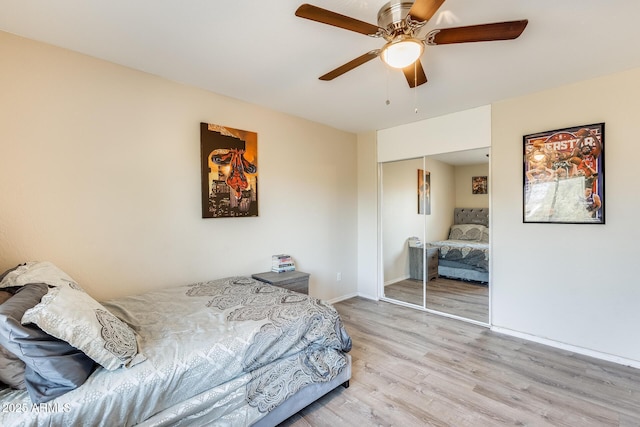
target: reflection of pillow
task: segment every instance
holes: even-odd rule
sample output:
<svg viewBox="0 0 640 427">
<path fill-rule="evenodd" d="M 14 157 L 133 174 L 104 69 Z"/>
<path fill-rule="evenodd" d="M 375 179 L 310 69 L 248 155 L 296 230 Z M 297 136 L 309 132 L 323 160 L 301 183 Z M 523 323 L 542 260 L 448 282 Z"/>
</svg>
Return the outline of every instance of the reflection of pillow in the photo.
<svg viewBox="0 0 640 427">
<path fill-rule="evenodd" d="M 129 327 L 91 297 L 75 283 L 72 282 L 50 289 L 39 304 L 26 312 L 22 318 L 23 324 L 34 323 L 47 333 L 65 341 L 84 352 L 89 357 L 107 369 L 112 370 L 125 366 L 131 366 L 146 359 L 138 352 L 136 335 Z"/>
<path fill-rule="evenodd" d="M 482 235 L 480 241 L 482 243 L 489 243 L 489 230 L 487 227 L 482 233 Z"/>
<path fill-rule="evenodd" d="M 78 387 L 83 384 L 94 368 L 94 362 L 84 354 L 67 343 L 49 335 L 34 325 L 21 325 L 20 320 L 26 310 L 36 305 L 47 292 L 47 284 L 29 284 L 19 289 L 14 296 L 0 306 L 0 344 L 7 350 L 22 360 L 25 364 L 14 366 L 15 370 L 22 368 L 22 372 L 14 371 L 13 375 L 23 377 L 28 392 L 33 402 L 40 403 L 48 401 Z"/>
<path fill-rule="evenodd" d="M 454 240 L 480 241 L 482 237 L 482 233 L 487 229 L 484 225 L 474 224 L 459 224 L 457 225 L 453 225 L 450 230 L 449 239 Z"/>
</svg>

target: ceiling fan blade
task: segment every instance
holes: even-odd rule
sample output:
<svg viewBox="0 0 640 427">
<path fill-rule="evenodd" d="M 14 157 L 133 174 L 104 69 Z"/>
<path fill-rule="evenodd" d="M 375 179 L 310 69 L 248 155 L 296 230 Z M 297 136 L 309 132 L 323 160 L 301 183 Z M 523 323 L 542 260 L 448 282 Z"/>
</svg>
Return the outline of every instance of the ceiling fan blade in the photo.
<svg viewBox="0 0 640 427">
<path fill-rule="evenodd" d="M 324 81 L 329 81 L 369 61 L 375 58 L 379 55 L 380 50 L 372 50 L 349 62 L 339 67 L 318 78 Z"/>
<path fill-rule="evenodd" d="M 444 2 L 446 0 L 416 0 L 412 6 L 408 13 L 412 20 L 417 21 L 427 21 L 433 17 L 433 16 Z"/>
<path fill-rule="evenodd" d="M 504 40 L 509 40 L 518 38 L 528 24 L 528 20 L 520 20 L 518 21 L 512 21 L 452 28 L 438 30 L 434 30 L 427 34 L 426 41 L 427 45 L 435 45 L 459 43 Z"/>
<path fill-rule="evenodd" d="M 295 15 L 299 17 L 330 25 L 366 35 L 377 35 L 380 29 L 378 26 L 362 21 L 308 4 L 303 4 L 296 10 Z"/>
<path fill-rule="evenodd" d="M 427 82 L 427 78 L 422 65 L 419 58 L 415 63 L 407 67 L 403 68 L 403 72 L 406 78 L 408 83 L 411 88 L 421 85 Z"/>
</svg>

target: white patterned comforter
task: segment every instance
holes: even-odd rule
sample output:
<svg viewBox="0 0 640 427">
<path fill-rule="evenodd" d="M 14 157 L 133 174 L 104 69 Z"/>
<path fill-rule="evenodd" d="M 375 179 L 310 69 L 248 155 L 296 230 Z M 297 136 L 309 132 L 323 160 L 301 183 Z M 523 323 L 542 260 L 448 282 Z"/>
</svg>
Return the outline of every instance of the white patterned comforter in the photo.
<svg viewBox="0 0 640 427">
<path fill-rule="evenodd" d="M 140 349 L 148 360 L 132 367 L 109 371 L 99 367 L 82 386 L 45 404 L 33 405 L 25 391 L 0 390 L 0 426 L 130 426 L 190 425 L 215 422 L 221 425 L 234 426 L 250 425 L 304 386 L 311 383 L 331 381 L 347 365 L 345 352 L 351 349 L 351 342 L 334 307 L 319 300 L 243 277 L 235 277 L 147 293 L 103 303 L 107 309 L 130 325 L 141 336 Z"/>
</svg>

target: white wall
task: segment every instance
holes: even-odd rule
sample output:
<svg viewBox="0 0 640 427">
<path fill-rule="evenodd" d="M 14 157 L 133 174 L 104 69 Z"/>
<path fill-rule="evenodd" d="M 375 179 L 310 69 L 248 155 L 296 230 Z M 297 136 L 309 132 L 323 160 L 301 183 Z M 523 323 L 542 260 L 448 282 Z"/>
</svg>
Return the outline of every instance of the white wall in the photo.
<svg viewBox="0 0 640 427">
<path fill-rule="evenodd" d="M 67 272 L 99 300 L 146 290 L 240 274 L 244 275 L 269 270 L 272 254 L 285 252 L 293 255 L 300 270 L 311 273 L 310 294 L 330 300 L 357 292 L 357 136 L 341 131 L 44 44 L 0 32 L 0 161 L 0 270 L 28 260 L 50 260 Z M 259 217 L 236 219 L 201 219 L 199 122 L 208 122 L 258 133 Z M 338 282 L 336 272 L 342 272 L 342 281 Z"/>
<path fill-rule="evenodd" d="M 378 131 L 377 136 L 377 161 L 382 162 L 412 158 L 428 155 L 453 152 L 490 146 L 491 142 L 491 106 L 483 106 L 472 109 Z"/>
<path fill-rule="evenodd" d="M 629 71 L 493 104 L 493 139 L 491 165 L 492 187 L 492 284 L 492 324 L 498 328 L 592 351 L 633 362 L 640 367 L 640 341 L 637 328 L 640 323 L 640 294 L 637 243 L 640 239 L 640 228 L 635 226 L 640 209 L 634 156 L 638 149 L 638 113 L 640 109 L 640 68 Z M 536 132 L 605 121 L 605 195 L 606 225 L 522 224 L 522 136 Z"/>
</svg>

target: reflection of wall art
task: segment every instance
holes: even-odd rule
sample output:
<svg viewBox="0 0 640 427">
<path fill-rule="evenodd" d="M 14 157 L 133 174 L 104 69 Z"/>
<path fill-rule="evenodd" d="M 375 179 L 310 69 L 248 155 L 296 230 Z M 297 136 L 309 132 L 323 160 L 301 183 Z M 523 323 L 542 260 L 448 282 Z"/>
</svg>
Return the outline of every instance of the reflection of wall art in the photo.
<svg viewBox="0 0 640 427">
<path fill-rule="evenodd" d="M 472 194 L 487 194 L 488 192 L 487 176 L 476 176 L 472 177 Z"/>
<path fill-rule="evenodd" d="M 201 172 L 202 218 L 239 217 L 258 216 L 258 210 L 257 133 L 246 131 L 205 123 L 201 123 Z"/>
<path fill-rule="evenodd" d="M 605 224 L 604 173 L 604 146 L 605 142 L 604 123 L 579 126 L 523 136 L 524 166 L 523 223 L 558 223 Z"/>
<path fill-rule="evenodd" d="M 430 172 L 418 169 L 418 214 L 430 214 Z"/>
</svg>

